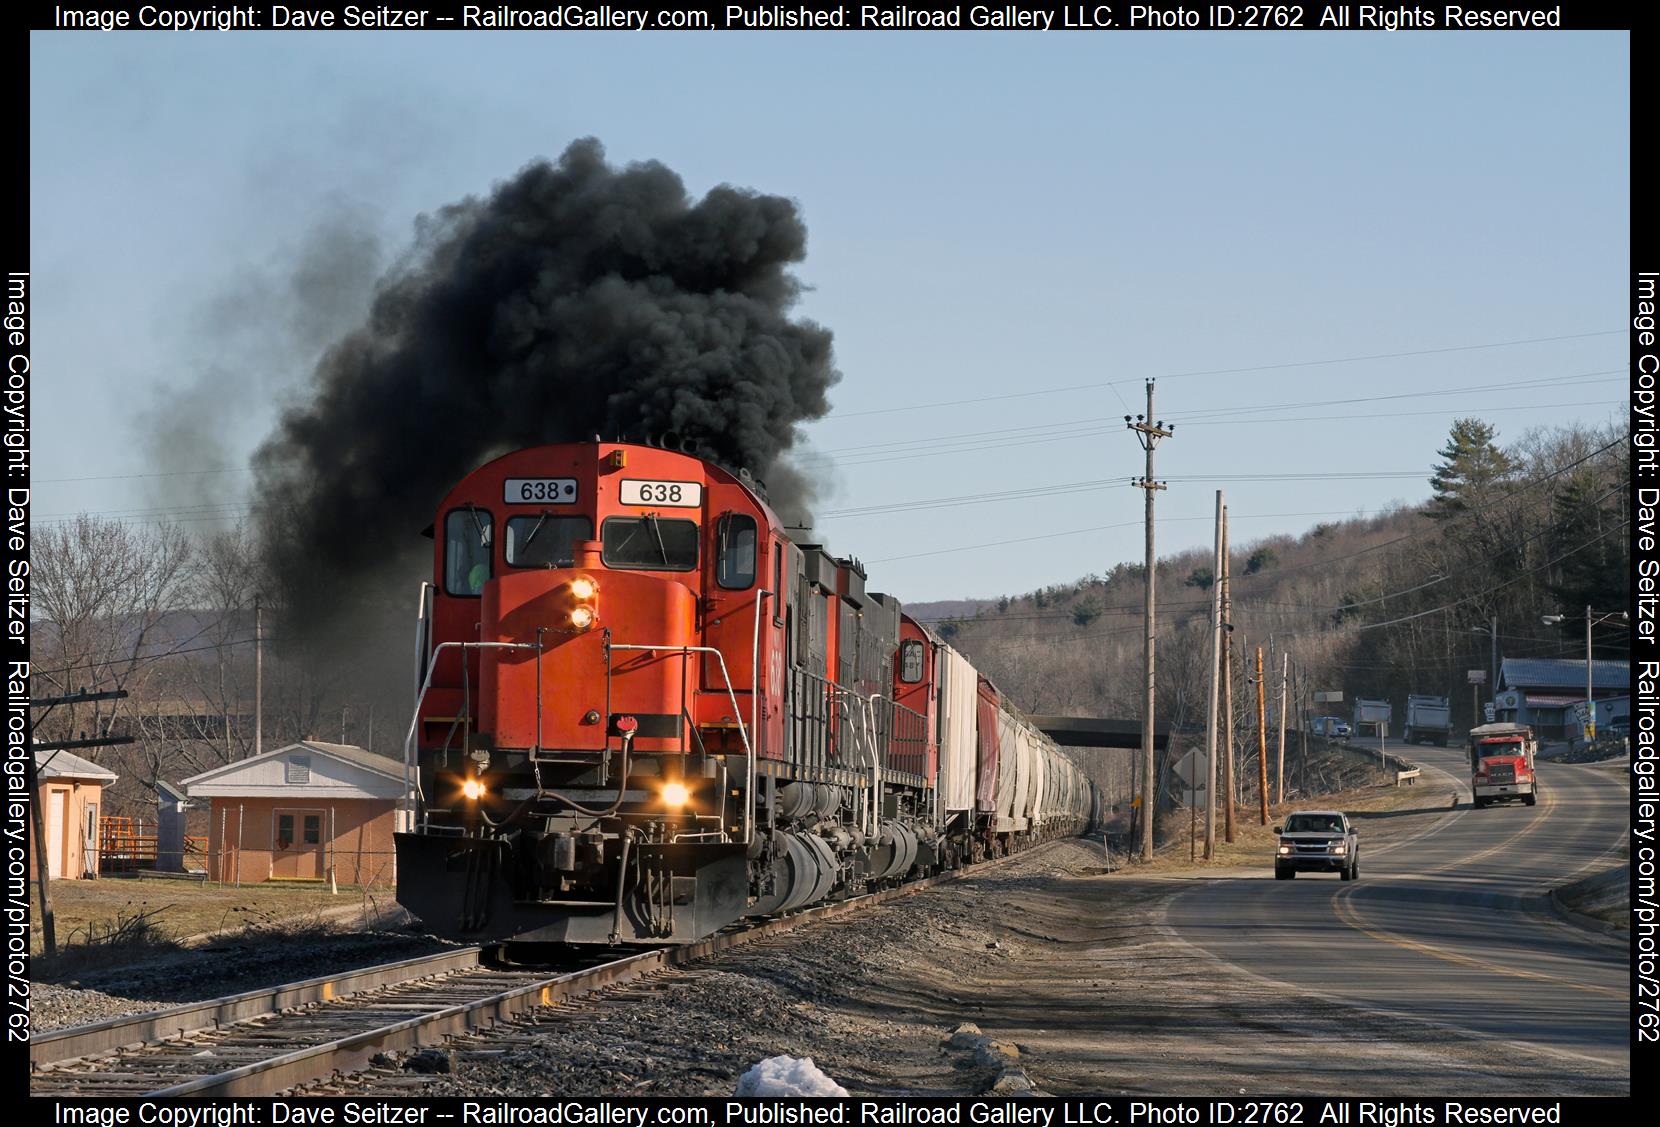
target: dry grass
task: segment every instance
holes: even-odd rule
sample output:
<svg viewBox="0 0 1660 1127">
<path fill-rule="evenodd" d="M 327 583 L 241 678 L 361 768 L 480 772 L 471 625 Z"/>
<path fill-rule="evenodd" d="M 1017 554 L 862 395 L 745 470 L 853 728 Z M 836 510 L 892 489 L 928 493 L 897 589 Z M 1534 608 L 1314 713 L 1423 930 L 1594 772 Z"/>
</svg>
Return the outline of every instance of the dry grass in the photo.
<svg viewBox="0 0 1660 1127">
<path fill-rule="evenodd" d="M 59 949 L 86 948 L 85 954 L 106 963 L 115 952 L 134 955 L 161 952 L 216 933 L 231 932 L 270 936 L 318 934 L 335 926 L 329 918 L 340 912 L 353 919 L 352 909 L 391 899 L 387 890 L 365 891 L 343 887 L 338 895 L 330 895 L 326 886 L 266 884 L 237 886 L 162 879 L 105 879 L 89 881 L 54 881 L 49 885 Z M 38 953 L 44 946 L 38 897 L 31 883 L 31 946 Z"/>
</svg>

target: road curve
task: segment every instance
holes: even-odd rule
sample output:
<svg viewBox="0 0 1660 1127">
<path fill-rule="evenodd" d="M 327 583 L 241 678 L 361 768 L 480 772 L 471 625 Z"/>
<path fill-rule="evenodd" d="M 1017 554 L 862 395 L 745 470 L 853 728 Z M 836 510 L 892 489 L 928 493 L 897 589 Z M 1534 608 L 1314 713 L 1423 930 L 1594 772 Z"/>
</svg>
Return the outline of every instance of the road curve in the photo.
<svg viewBox="0 0 1660 1127">
<path fill-rule="evenodd" d="M 1269 863 L 1258 873 L 1209 881 L 1174 898 L 1165 921 L 1176 936 L 1250 973 L 1382 1014 L 1398 1015 L 1436 1024 L 1452 1036 L 1520 1045 L 1560 1061 L 1566 1079 L 1576 1066 L 1629 1068 L 1629 947 L 1562 922 L 1540 896 L 1544 890 L 1611 861 L 1628 821 L 1628 779 L 1605 768 L 1540 762 L 1540 803 L 1471 809 L 1462 756 L 1456 749 L 1397 748 L 1426 767 L 1420 790 L 1428 797 L 1460 792 L 1460 807 L 1417 836 L 1368 849 L 1391 814 L 1360 814 L 1360 879 L 1350 884 L 1333 875 L 1300 874 L 1294 881 L 1274 882 Z"/>
</svg>

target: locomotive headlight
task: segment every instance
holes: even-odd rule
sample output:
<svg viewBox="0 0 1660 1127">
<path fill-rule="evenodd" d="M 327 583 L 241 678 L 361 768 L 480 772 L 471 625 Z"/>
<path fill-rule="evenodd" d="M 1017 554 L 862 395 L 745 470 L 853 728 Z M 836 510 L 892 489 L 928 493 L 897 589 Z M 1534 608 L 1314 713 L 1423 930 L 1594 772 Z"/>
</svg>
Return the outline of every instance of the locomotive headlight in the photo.
<svg viewBox="0 0 1660 1127">
<path fill-rule="evenodd" d="M 571 581 L 570 585 L 571 593 L 577 600 L 585 602 L 593 598 L 598 588 L 593 580 L 587 577 L 580 577 Z"/>
<path fill-rule="evenodd" d="M 486 789 L 482 781 L 476 778 L 469 777 L 462 784 L 463 795 L 470 801 L 477 801 L 484 795 Z"/>
<path fill-rule="evenodd" d="M 682 783 L 670 782 L 663 787 L 662 796 L 666 805 L 673 807 L 680 807 L 686 805 L 689 800 L 690 795 L 688 790 Z"/>
<path fill-rule="evenodd" d="M 569 620 L 572 627 L 577 630 L 585 630 L 592 626 L 595 616 L 593 609 L 586 606 L 577 606 L 570 611 Z"/>
</svg>

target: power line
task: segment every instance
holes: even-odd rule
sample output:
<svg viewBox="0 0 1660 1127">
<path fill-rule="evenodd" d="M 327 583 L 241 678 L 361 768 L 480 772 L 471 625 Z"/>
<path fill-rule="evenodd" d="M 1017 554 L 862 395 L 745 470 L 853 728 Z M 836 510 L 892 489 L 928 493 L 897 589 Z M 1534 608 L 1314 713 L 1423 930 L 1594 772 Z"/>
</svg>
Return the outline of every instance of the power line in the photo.
<svg viewBox="0 0 1660 1127">
<path fill-rule="evenodd" d="M 1168 373 L 1151 378 L 1168 379 L 1227 374 L 1237 374 L 1443 354 L 1624 334 L 1625 329 L 1516 340 L 1306 361 L 1272 363 L 1253 366 Z M 835 419 L 895 413 L 951 406 L 1001 401 L 1138 383 L 1137 379 L 1103 381 L 993 396 L 943 401 L 906 406 L 836 413 Z"/>
</svg>

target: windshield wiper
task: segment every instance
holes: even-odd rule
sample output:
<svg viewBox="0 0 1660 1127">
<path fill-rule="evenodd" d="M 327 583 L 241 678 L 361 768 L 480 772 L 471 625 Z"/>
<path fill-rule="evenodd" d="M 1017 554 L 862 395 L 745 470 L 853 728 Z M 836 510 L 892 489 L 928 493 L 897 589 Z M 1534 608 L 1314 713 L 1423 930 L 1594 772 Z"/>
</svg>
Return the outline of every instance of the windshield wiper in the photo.
<svg viewBox="0 0 1660 1127">
<path fill-rule="evenodd" d="M 666 567 L 669 563 L 669 559 L 661 533 L 657 516 L 653 514 L 647 514 L 645 519 L 648 521 L 656 539 L 662 561 Z"/>
<path fill-rule="evenodd" d="M 536 523 L 525 539 L 523 546 L 524 549 L 528 549 L 547 519 L 550 514 L 548 510 L 544 509 L 541 512 Z"/>
</svg>

